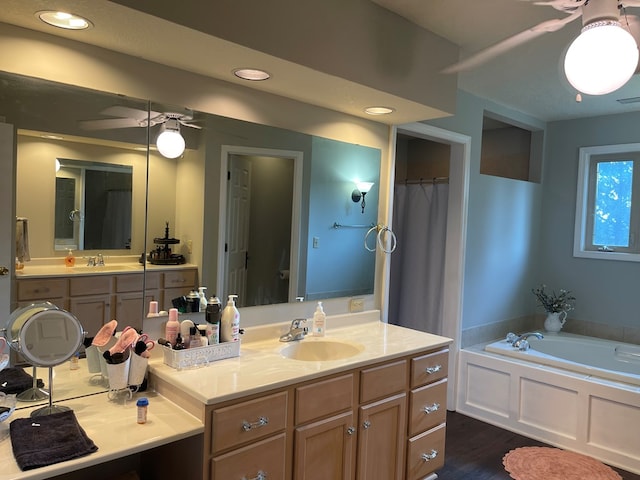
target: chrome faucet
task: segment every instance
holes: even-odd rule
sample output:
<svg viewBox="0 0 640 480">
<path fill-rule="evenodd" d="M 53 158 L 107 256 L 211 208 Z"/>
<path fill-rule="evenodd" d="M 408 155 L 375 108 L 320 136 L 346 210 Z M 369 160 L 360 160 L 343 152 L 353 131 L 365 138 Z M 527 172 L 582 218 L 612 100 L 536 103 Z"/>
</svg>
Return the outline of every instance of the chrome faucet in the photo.
<svg viewBox="0 0 640 480">
<path fill-rule="evenodd" d="M 95 266 L 105 266 L 105 263 L 103 255 L 104 254 L 98 253 L 97 256 L 95 263 Z"/>
<path fill-rule="evenodd" d="M 306 335 L 308 331 L 307 327 L 300 326 L 301 324 L 306 323 L 307 320 L 303 318 L 293 319 L 289 331 L 280 337 L 280 342 L 288 342 L 295 341 L 303 339 Z"/>
<path fill-rule="evenodd" d="M 87 266 L 88 266 L 92 267 L 96 265 L 96 258 L 94 257 L 88 257 L 88 259 Z"/>
<path fill-rule="evenodd" d="M 507 342 L 511 344 L 515 348 L 524 351 L 528 350 L 530 346 L 527 339 L 532 336 L 540 339 L 544 338 L 542 334 L 538 332 L 529 332 L 519 335 L 509 333 L 506 338 Z"/>
</svg>

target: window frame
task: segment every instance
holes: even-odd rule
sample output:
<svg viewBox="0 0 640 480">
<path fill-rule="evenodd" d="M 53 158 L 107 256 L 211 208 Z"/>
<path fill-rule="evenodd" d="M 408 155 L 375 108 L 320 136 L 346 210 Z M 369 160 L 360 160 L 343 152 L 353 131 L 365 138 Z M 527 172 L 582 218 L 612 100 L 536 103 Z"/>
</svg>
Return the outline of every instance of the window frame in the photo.
<svg viewBox="0 0 640 480">
<path fill-rule="evenodd" d="M 640 226 L 640 186 L 638 179 L 640 175 L 640 142 L 631 144 L 625 144 L 584 147 L 579 148 L 579 161 L 575 220 L 573 257 L 583 258 L 640 262 L 640 238 L 637 231 Z M 632 186 L 636 194 L 634 198 L 632 189 L 632 207 L 630 223 L 635 248 L 631 250 L 627 248 L 623 251 L 606 251 L 594 249 L 591 242 L 587 240 L 593 231 L 593 219 L 589 216 L 593 210 L 589 204 L 593 199 L 592 185 L 595 188 L 595 183 L 592 179 L 593 175 L 596 170 L 594 166 L 598 161 L 608 161 L 621 160 L 626 154 L 638 165 L 634 170 L 634 176 Z"/>
</svg>

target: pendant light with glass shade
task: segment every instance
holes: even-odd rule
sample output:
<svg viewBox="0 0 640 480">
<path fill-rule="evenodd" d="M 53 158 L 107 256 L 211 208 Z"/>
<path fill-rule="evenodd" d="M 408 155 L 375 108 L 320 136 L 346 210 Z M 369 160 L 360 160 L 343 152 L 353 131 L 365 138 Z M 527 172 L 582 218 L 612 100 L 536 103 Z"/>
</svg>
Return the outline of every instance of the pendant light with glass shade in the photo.
<svg viewBox="0 0 640 480">
<path fill-rule="evenodd" d="M 565 73 L 569 83 L 581 93 L 592 95 L 602 95 L 613 92 L 627 83 L 636 70 L 639 56 L 638 47 L 634 38 L 621 24 L 619 19 L 618 2 L 614 0 L 592 0 L 582 6 L 583 26 L 581 33 L 572 43 L 567 51 L 564 62 Z"/>
</svg>

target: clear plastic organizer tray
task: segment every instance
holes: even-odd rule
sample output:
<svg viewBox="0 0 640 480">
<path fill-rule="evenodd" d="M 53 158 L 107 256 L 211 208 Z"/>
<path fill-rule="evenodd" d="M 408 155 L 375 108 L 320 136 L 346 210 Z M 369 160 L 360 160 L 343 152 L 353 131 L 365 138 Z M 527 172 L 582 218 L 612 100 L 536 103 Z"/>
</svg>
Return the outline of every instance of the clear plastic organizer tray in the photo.
<svg viewBox="0 0 640 480">
<path fill-rule="evenodd" d="M 239 356 L 240 352 L 240 341 L 228 342 L 208 346 L 191 348 L 182 350 L 174 350 L 164 346 L 162 347 L 164 358 L 164 363 L 173 368 L 180 369 L 200 367 L 205 366 L 212 362 L 220 360 Z"/>
</svg>

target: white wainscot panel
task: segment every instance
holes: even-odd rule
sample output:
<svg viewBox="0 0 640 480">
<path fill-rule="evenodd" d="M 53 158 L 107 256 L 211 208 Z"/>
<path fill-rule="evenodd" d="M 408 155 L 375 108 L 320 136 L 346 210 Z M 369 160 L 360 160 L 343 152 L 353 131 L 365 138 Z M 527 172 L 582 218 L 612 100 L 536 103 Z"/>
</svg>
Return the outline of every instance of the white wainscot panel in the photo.
<svg viewBox="0 0 640 480">
<path fill-rule="evenodd" d="M 466 391 L 467 395 L 465 402 L 470 406 L 507 418 L 509 417 L 510 394 L 510 383 L 511 377 L 509 373 L 492 369 L 485 366 L 469 363 L 467 365 L 467 386 Z"/>
<path fill-rule="evenodd" d="M 520 402 L 519 421 L 535 428 L 573 439 L 577 437 L 578 421 L 578 403 L 579 397 L 577 391 L 546 383 L 526 378 L 520 378 Z"/>
<path fill-rule="evenodd" d="M 637 393 L 629 395 L 629 404 L 622 401 L 616 401 L 595 396 L 590 396 L 590 427 L 588 443 L 597 447 L 634 458 L 640 458 L 640 429 L 632 427 L 640 424 L 640 400 Z"/>
</svg>

